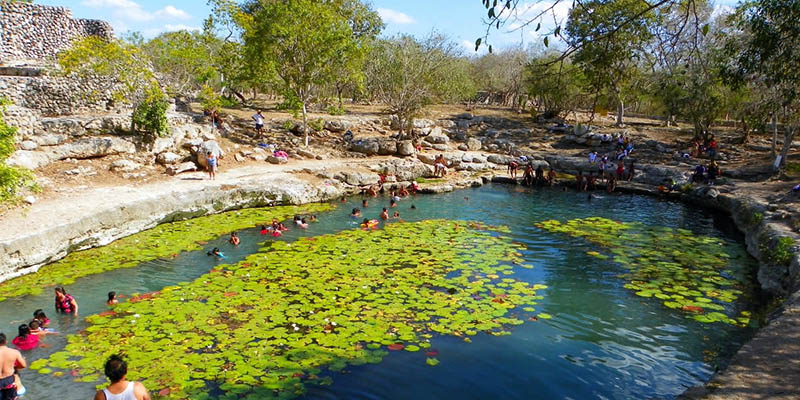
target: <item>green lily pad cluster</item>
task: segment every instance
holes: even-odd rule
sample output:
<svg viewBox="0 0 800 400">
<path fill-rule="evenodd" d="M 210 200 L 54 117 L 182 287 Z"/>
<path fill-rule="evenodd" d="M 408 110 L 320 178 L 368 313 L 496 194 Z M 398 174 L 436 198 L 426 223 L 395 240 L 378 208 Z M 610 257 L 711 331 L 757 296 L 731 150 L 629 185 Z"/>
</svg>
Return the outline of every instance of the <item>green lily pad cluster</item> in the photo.
<svg viewBox="0 0 800 400">
<path fill-rule="evenodd" d="M 391 351 L 419 352 L 420 361 L 435 367 L 439 360 L 422 353 L 435 335 L 451 335 L 468 339 L 480 332 L 495 335 L 509 334 L 508 328 L 524 322 L 509 314 L 511 309 L 533 306 L 540 298 L 535 292 L 546 287 L 512 279 L 514 265 L 522 262 L 519 244 L 493 230 L 474 223 L 434 220 L 420 222 L 391 224 L 378 231 L 354 230 L 292 242 L 274 241 L 236 265 L 221 265 L 190 283 L 169 287 L 131 302 L 121 304 L 112 312 L 87 318 L 91 324 L 82 335 L 70 336 L 65 350 L 33 363 L 30 368 L 46 373 L 62 374 L 70 369 L 80 380 L 97 381 L 104 361 L 110 354 L 126 354 L 131 378 L 141 380 L 162 398 L 237 399 L 291 398 L 303 394 L 307 384 L 329 384 L 331 376 L 321 377 L 324 371 L 341 371 L 348 366 L 379 362 Z"/>
<path fill-rule="evenodd" d="M 726 308 L 744 293 L 738 289 L 740 282 L 725 276 L 730 259 L 722 243 L 716 238 L 695 235 L 689 230 L 649 226 L 639 223 L 625 223 L 599 217 L 592 217 L 564 222 L 553 220 L 541 222 L 537 226 L 548 231 L 586 239 L 588 242 L 607 248 L 607 254 L 588 250 L 587 255 L 600 259 L 611 259 L 630 271 L 620 276 L 629 282 L 623 286 L 635 292 L 636 296 L 659 299 L 667 308 L 682 310 L 696 320 L 705 323 L 720 322 L 742 326 L 750 324 L 750 312 L 744 311 L 734 318 L 725 314 Z"/>
<path fill-rule="evenodd" d="M 253 227 L 258 224 L 269 223 L 275 218 L 282 220 L 296 214 L 321 212 L 331 210 L 334 206 L 327 204 L 310 204 L 302 206 L 285 206 L 239 210 L 182 221 L 163 224 L 151 229 L 118 240 L 106 246 L 73 253 L 61 260 L 43 267 L 35 273 L 0 283 L 0 301 L 13 297 L 40 294 L 45 287 L 71 284 L 78 278 L 117 269 L 134 267 L 143 262 L 174 256 L 183 251 L 199 250 L 201 246 L 198 242 L 211 240 L 230 232 Z"/>
</svg>

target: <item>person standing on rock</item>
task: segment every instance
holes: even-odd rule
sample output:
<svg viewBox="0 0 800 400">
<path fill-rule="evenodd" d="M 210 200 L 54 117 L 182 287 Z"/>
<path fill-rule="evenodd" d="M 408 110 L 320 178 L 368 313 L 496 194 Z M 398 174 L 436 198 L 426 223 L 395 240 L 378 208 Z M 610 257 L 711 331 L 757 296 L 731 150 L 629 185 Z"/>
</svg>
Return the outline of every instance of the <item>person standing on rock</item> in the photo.
<svg viewBox="0 0 800 400">
<path fill-rule="evenodd" d="M 214 180 L 215 180 L 215 178 L 217 167 L 217 161 L 218 161 L 216 157 L 213 153 L 209 151 L 207 154 L 207 168 L 209 175 L 209 179 Z"/>
<path fill-rule="evenodd" d="M 264 118 L 261 110 L 258 110 L 257 113 L 252 116 L 252 118 L 255 122 L 255 129 L 256 133 L 259 137 L 263 136 L 264 132 Z"/>
<path fill-rule="evenodd" d="M 109 379 L 110 383 L 106 388 L 95 393 L 94 400 L 150 400 L 151 398 L 143 383 L 127 380 L 127 364 L 120 356 L 112 355 L 105 364 L 104 371 L 107 378 Z"/>
</svg>

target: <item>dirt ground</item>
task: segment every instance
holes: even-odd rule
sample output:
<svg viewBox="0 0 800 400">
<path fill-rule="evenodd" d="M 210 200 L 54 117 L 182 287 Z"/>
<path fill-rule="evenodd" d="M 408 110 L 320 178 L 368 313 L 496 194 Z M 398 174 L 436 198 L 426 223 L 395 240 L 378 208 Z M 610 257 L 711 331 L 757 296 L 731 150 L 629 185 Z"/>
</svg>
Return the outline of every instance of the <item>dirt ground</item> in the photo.
<svg viewBox="0 0 800 400">
<path fill-rule="evenodd" d="M 35 172 L 42 192 L 35 194 L 38 199 L 43 200 L 82 191 L 89 188 L 134 185 L 168 180 L 163 167 L 154 163 L 148 156 L 136 155 L 132 156 L 114 156 L 97 159 L 59 161 Z M 529 130 L 529 134 L 511 138 L 519 148 L 534 144 L 558 145 L 558 153 L 572 155 L 583 155 L 589 152 L 589 147 L 559 143 L 564 133 L 554 134 L 545 129 L 552 124 L 538 123 L 527 113 L 517 113 L 507 108 L 491 106 L 436 105 L 427 108 L 421 117 L 433 119 L 447 119 L 466 112 L 503 121 L 503 125 Z M 299 141 L 298 137 L 283 129 L 270 128 L 265 137 L 255 138 L 251 128 L 251 117 L 257 109 L 262 109 L 266 120 L 281 121 L 294 118 L 291 113 L 277 109 L 278 101 L 258 98 L 252 105 L 221 109 L 221 114 L 233 129 L 232 134 L 219 139 L 221 147 L 230 155 L 239 149 L 245 149 L 260 143 L 277 143 L 288 146 Z M 626 132 L 637 143 L 653 140 L 675 150 L 688 149 L 693 139 L 693 131 L 688 124 L 682 123 L 675 127 L 667 127 L 659 120 L 635 117 L 626 119 L 626 126 L 622 128 L 614 126 L 614 116 L 596 117 L 592 123 L 600 133 Z M 735 128 L 717 127 L 714 132 L 720 144 L 720 150 L 729 156 L 728 161 L 721 162 L 723 170 L 742 169 L 767 170 L 773 159 L 768 149 L 771 142 L 770 135 L 755 135 L 747 146 L 739 144 L 742 136 Z M 358 155 L 346 152 L 341 140 L 341 133 L 312 134 L 312 152 L 335 158 L 345 158 Z M 381 105 L 347 104 L 345 117 L 389 117 L 385 107 Z M 788 172 L 777 183 L 794 182 L 800 178 L 800 163 L 797 152 L 793 150 L 790 154 Z M 141 169 L 131 172 L 112 172 L 109 167 L 115 161 L 124 158 L 131 159 L 144 165 Z M 260 165 L 264 163 L 247 159 L 237 162 L 231 157 L 221 160 L 221 168 L 240 168 Z M 648 163 L 672 161 L 671 154 L 644 152 L 636 155 Z M 368 127 L 366 133 L 355 127 L 354 132 L 362 136 L 384 135 L 394 133 L 387 128 L 383 133 Z M 576 119 L 585 124 L 590 116 L 587 112 L 570 115 L 566 122 L 574 123 Z M 311 112 L 308 119 L 331 118 L 327 113 Z M 189 106 L 193 112 L 202 113 L 201 105 L 194 103 Z M 478 130 L 470 130 L 469 134 L 476 134 Z"/>
</svg>

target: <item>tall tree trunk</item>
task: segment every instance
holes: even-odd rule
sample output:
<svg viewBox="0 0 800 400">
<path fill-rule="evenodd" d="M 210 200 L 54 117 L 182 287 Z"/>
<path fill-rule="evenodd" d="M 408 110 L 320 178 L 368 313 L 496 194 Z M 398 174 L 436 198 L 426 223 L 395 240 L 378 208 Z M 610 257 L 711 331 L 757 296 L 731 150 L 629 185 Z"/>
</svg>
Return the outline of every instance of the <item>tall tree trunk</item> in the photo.
<svg viewBox="0 0 800 400">
<path fill-rule="evenodd" d="M 774 113 L 773 116 L 772 120 L 773 130 L 773 136 L 771 146 L 771 154 L 774 159 L 777 155 L 777 138 L 778 134 L 777 121 L 777 113 Z"/>
<path fill-rule="evenodd" d="M 337 86 L 338 104 L 338 108 L 341 110 L 339 111 L 343 110 L 343 106 L 342 93 L 343 89 L 339 89 Z"/>
<path fill-rule="evenodd" d="M 623 120 L 624 116 L 624 109 L 625 111 L 624 105 L 624 101 L 620 98 L 619 97 L 618 106 L 618 111 L 617 115 L 616 124 L 618 126 L 623 126 L 624 124 Z"/>
<path fill-rule="evenodd" d="M 306 102 L 303 102 L 303 127 L 305 140 L 304 140 L 306 149 L 309 145 L 308 122 L 307 119 L 307 109 Z"/>
<path fill-rule="evenodd" d="M 785 125 L 784 134 L 784 141 L 780 156 L 781 160 L 776 170 L 780 170 L 784 166 L 786 165 L 786 158 L 791 147 L 792 143 L 795 133 L 796 129 L 794 126 L 790 127 Z"/>
</svg>

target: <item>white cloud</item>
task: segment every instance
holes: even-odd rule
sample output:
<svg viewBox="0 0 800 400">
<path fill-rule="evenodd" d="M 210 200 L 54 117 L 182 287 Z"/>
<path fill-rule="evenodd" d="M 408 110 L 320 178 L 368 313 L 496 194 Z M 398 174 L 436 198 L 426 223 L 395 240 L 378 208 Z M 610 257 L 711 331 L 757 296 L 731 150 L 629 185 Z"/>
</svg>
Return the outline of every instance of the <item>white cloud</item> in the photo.
<svg viewBox="0 0 800 400">
<path fill-rule="evenodd" d="M 191 16 L 186 12 L 171 5 L 168 5 L 162 9 L 155 12 L 155 15 L 166 18 L 166 17 L 179 19 L 186 20 L 191 19 Z"/>
<path fill-rule="evenodd" d="M 410 16 L 404 13 L 395 10 L 383 8 L 378 8 L 377 11 L 380 16 L 385 22 L 397 24 L 411 24 L 416 21 Z"/>
<path fill-rule="evenodd" d="M 144 22 L 151 21 L 155 19 L 167 19 L 172 18 L 185 20 L 192 17 L 186 12 L 171 5 L 164 6 L 164 8 L 154 12 L 149 12 L 143 9 L 141 5 L 131 0 L 84 0 L 80 3 L 85 6 L 95 8 L 108 9 L 115 18 L 139 22 Z"/>
<path fill-rule="evenodd" d="M 175 31 L 179 31 L 183 30 L 190 31 L 198 31 L 202 29 L 199 27 L 188 26 L 183 24 L 177 24 L 175 25 L 171 24 L 167 24 L 165 25 L 164 26 L 164 31 L 170 32 Z"/>
</svg>

